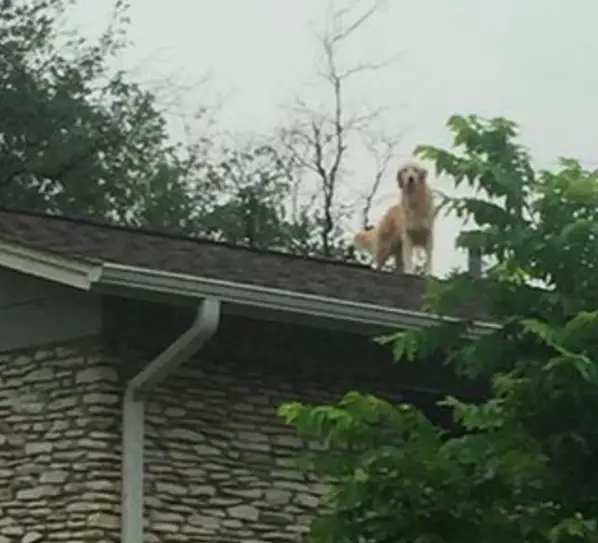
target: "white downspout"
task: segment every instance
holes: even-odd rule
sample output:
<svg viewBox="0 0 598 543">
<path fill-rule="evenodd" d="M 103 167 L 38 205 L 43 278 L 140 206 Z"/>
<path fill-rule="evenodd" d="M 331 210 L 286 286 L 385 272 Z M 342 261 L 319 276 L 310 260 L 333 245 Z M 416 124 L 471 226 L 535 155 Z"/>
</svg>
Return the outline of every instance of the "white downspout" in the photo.
<svg viewBox="0 0 598 543">
<path fill-rule="evenodd" d="M 143 509 L 144 493 L 144 427 L 145 401 L 149 393 L 171 373 L 192 357 L 215 333 L 220 321 L 220 301 L 215 299 L 206 299 L 199 305 L 194 323 L 177 339 L 141 371 L 130 380 L 126 387 L 123 402 L 122 437 L 121 543 L 143 543 L 144 513 Z"/>
</svg>

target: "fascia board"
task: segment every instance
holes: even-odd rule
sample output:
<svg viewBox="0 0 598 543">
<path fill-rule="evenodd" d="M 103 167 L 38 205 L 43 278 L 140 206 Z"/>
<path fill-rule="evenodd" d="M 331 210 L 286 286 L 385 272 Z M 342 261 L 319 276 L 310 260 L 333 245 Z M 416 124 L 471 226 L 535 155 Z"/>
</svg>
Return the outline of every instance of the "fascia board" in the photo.
<svg viewBox="0 0 598 543">
<path fill-rule="evenodd" d="M 395 308 L 261 286 L 143 268 L 132 267 L 118 264 L 105 263 L 96 279 L 99 285 L 123 287 L 197 299 L 209 297 L 225 302 L 313 316 L 335 320 L 369 324 L 389 328 L 413 329 L 441 322 L 459 322 L 457 318 L 435 316 L 426 312 Z M 476 336 L 483 335 L 499 328 L 497 324 L 482 321 L 473 323 L 471 335 Z"/>
</svg>

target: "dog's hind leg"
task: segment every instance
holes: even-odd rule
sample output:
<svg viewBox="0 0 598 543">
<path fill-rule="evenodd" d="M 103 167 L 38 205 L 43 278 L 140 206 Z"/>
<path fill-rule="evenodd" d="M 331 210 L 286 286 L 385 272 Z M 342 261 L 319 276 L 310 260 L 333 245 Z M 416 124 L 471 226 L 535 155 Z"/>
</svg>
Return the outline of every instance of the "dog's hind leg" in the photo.
<svg viewBox="0 0 598 543">
<path fill-rule="evenodd" d="M 375 265 L 376 269 L 381 270 L 392 254 L 392 246 L 388 243 L 379 243 L 376 248 L 374 257 Z"/>
</svg>

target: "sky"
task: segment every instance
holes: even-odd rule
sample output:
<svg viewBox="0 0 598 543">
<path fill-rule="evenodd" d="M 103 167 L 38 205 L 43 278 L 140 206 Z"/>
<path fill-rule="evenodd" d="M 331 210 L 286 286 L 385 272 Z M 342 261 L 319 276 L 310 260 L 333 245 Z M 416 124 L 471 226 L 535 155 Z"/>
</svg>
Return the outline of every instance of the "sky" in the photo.
<svg viewBox="0 0 598 543">
<path fill-rule="evenodd" d="M 343 66 L 396 59 L 384 68 L 358 77 L 347 87 L 347 107 L 350 112 L 367 107 L 388 106 L 377 127 L 390 135 L 401 135 L 396 166 L 419 143 L 447 146 L 450 142 L 445 121 L 454 113 L 507 117 L 520 125 L 522 141 L 530 148 L 537 166 L 552 167 L 559 156 L 576 156 L 588 167 L 598 167 L 598 42 L 595 38 L 598 2 L 591 0 L 393 0 L 352 37 L 340 57 Z M 296 96 L 315 104 L 325 104 L 329 89 L 315 77 L 322 61 L 314 33 L 323 28 L 332 4 L 327 0 L 132 0 L 130 38 L 133 44 L 118 61 L 138 79 L 150 85 L 175 84 L 179 92 L 168 109 L 174 136 L 181 136 L 181 115 L 188 123 L 199 106 L 213 107 L 219 127 L 233 134 L 268 134 L 285 123 Z M 454 249 L 454 239 L 461 225 L 453 217 L 440 217 L 435 231 L 434 273 L 440 275 L 464 263 L 464 255 Z M 79 30 L 92 36 L 105 26 L 112 0 L 85 1 L 71 16 Z M 363 192 L 362 179 L 371 180 L 371 160 L 357 153 L 351 163 L 350 189 L 358 195 Z M 372 218 L 376 218 L 393 197 L 394 177 L 389 173 L 381 192 L 386 200 L 379 201 Z M 431 179 L 435 187 L 449 194 L 454 192 L 447 179 Z M 337 0 L 336 8 L 347 4 Z M 369 0 L 360 0 L 366 9 Z"/>
</svg>

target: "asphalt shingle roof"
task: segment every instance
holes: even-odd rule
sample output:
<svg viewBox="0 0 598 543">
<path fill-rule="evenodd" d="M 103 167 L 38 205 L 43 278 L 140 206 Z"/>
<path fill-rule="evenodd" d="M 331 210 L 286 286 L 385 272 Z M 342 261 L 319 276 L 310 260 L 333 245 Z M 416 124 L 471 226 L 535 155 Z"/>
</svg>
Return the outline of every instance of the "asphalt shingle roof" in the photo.
<svg viewBox="0 0 598 543">
<path fill-rule="evenodd" d="M 391 307 L 420 310 L 425 281 L 421 277 L 379 272 L 362 265 L 255 250 L 206 240 L 113 226 L 86 221 L 0 209 L 0 238 L 42 250 L 48 250 L 69 257 L 77 257 L 232 281 Z"/>
</svg>

